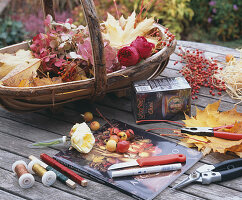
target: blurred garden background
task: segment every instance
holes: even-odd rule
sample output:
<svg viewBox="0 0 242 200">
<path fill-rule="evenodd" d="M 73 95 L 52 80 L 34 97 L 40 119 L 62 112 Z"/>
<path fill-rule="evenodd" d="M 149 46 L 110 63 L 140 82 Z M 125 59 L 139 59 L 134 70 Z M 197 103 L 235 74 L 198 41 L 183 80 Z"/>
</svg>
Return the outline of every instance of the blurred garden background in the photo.
<svg viewBox="0 0 242 200">
<path fill-rule="evenodd" d="M 242 0 L 156 0 L 116 0 L 118 11 L 126 17 L 134 10 L 139 14 L 142 2 L 145 8 L 141 14 L 148 17 L 153 16 L 161 24 L 169 28 L 171 32 L 175 34 L 177 39 L 215 44 L 228 47 L 235 48 L 242 47 Z M 43 15 L 41 7 L 41 0 L 0 0 L 0 47 L 17 43 L 27 39 L 31 39 L 35 35 L 40 32 L 44 32 L 43 19 Z M 56 20 L 62 22 L 71 17 L 79 25 L 85 25 L 85 21 L 82 12 L 82 8 L 78 0 L 54 0 L 56 15 Z M 117 14 L 113 0 L 94 0 L 100 21 L 106 19 L 108 12 L 117 17 Z"/>
</svg>

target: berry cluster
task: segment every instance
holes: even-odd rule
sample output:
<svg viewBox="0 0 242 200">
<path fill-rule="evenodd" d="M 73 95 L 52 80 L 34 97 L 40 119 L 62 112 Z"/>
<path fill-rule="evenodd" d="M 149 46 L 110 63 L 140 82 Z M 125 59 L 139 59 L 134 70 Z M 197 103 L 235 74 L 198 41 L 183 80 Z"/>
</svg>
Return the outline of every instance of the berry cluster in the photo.
<svg viewBox="0 0 242 200">
<path fill-rule="evenodd" d="M 221 96 L 221 91 L 226 90 L 225 82 L 219 80 L 214 77 L 214 74 L 217 74 L 219 70 L 222 70 L 222 68 L 219 68 L 216 62 L 213 58 L 209 59 L 205 58 L 204 53 L 204 52 L 198 50 L 198 49 L 189 51 L 191 50 L 182 51 L 181 47 L 178 48 L 183 52 L 177 55 L 181 57 L 181 59 L 180 63 L 185 63 L 185 64 L 179 72 L 184 76 L 190 85 L 192 89 L 192 99 L 196 99 L 199 97 L 195 94 L 198 94 L 201 86 L 208 87 L 211 89 L 209 91 L 211 95 L 215 96 L 215 92 L 217 89 L 217 94 Z M 175 65 L 179 62 L 177 61 L 173 64 Z"/>
<path fill-rule="evenodd" d="M 161 45 L 163 46 L 167 46 L 167 47 L 171 46 L 172 41 L 175 39 L 175 35 L 174 35 L 171 33 L 170 33 L 168 28 L 166 28 L 164 32 L 164 36 L 159 38 L 158 40 L 159 40 Z M 157 33 L 157 37 L 158 35 L 160 33 Z"/>
</svg>

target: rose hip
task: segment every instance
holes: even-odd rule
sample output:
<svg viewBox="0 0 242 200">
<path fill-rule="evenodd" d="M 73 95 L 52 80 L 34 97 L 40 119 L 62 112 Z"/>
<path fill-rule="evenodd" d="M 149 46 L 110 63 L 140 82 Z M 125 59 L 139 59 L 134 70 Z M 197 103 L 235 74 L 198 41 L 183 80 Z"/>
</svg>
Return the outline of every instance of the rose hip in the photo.
<svg viewBox="0 0 242 200">
<path fill-rule="evenodd" d="M 204 52 L 198 50 L 198 49 L 191 51 L 187 50 L 187 51 L 182 50 L 182 48 L 178 48 L 182 52 L 177 55 L 182 58 L 181 59 L 180 63 L 185 63 L 182 67 L 182 69 L 178 72 L 180 73 L 184 76 L 189 83 L 191 87 L 192 98 L 193 100 L 199 98 L 194 94 L 198 94 L 200 90 L 201 86 L 210 87 L 209 93 L 214 96 L 215 96 L 215 92 L 212 91 L 215 90 L 221 91 L 225 86 L 225 83 L 221 81 L 216 79 L 213 75 L 217 73 L 222 69 L 217 66 L 217 62 L 213 59 L 210 60 L 205 58 Z M 175 65 L 177 64 L 177 60 L 174 64 Z M 218 95 L 221 95 L 221 92 L 219 92 Z"/>
</svg>

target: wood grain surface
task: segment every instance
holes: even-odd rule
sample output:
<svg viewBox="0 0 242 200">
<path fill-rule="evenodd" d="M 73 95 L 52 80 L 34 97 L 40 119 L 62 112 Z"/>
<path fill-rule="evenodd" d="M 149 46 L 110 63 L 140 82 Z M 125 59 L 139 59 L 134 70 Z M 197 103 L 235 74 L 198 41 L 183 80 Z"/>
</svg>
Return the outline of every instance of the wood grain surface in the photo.
<svg viewBox="0 0 242 200">
<path fill-rule="evenodd" d="M 67 135 L 73 125 L 78 122 L 82 121 L 80 114 L 86 111 L 93 111 L 97 108 L 108 118 L 114 118 L 138 127 L 144 129 L 160 127 L 178 128 L 178 126 L 168 123 L 158 123 L 152 124 L 136 125 L 132 113 L 129 96 L 121 98 L 117 98 L 114 94 L 108 94 L 102 99 L 97 100 L 95 103 L 85 100 L 73 102 L 65 105 L 55 112 L 50 112 L 49 110 L 45 110 L 33 113 L 26 113 L 22 114 L 9 112 L 0 107 L 0 199 L 9 200 L 15 199 L 19 200 L 26 199 L 46 199 L 50 200 L 63 199 L 99 199 L 103 200 L 110 199 L 128 200 L 132 198 L 116 190 L 88 178 L 88 186 L 84 188 L 80 186 L 73 190 L 58 181 L 52 187 L 45 187 L 37 176 L 35 186 L 27 190 L 19 187 L 17 178 L 12 174 L 11 167 L 16 160 L 23 160 L 29 163 L 28 156 L 31 154 L 37 157 L 42 153 L 46 153 L 51 156 L 57 153 L 60 149 L 56 148 L 34 149 L 30 149 L 26 146 L 32 142 L 56 138 L 63 135 Z M 178 191 L 172 191 L 171 187 L 186 177 L 198 167 L 204 164 L 212 164 L 226 160 L 235 158 L 236 156 L 216 153 L 213 153 L 203 158 L 189 170 L 156 197 L 156 200 L 162 199 L 167 200 L 179 199 L 194 200 L 208 199 L 215 200 L 225 199 L 232 200 L 237 200 L 242 199 L 242 177 L 230 181 L 208 185 L 192 184 Z M 202 88 L 198 95 L 198 99 L 192 102 L 192 113 L 195 114 L 195 106 L 204 110 L 208 103 L 212 103 L 221 98 L 220 112 L 233 108 L 238 101 L 233 100 L 225 93 L 220 96 L 211 96 L 206 88 Z M 206 51 L 206 55 L 216 57 L 222 61 L 227 53 L 232 54 L 239 55 L 235 50 L 219 46 L 192 42 L 178 41 L 178 45 L 188 48 L 195 48 Z M 180 76 L 179 71 L 182 65 L 180 64 L 174 66 L 174 62 L 179 59 L 177 55 L 172 54 L 169 64 L 160 76 L 163 77 L 173 77 Z M 165 138 L 178 143 L 178 138 L 170 136 Z M 106 122 L 96 115 L 94 120 L 98 120 L 102 125 Z M 237 104 L 237 111 L 242 113 L 242 104 Z M 159 134 L 159 130 L 153 132 Z"/>
</svg>

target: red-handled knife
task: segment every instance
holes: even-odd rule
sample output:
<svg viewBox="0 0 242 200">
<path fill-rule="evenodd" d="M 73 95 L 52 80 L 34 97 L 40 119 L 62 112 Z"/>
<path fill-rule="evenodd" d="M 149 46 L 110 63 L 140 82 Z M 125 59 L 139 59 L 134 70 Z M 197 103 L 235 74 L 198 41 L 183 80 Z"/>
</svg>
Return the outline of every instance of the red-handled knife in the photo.
<svg viewBox="0 0 242 200">
<path fill-rule="evenodd" d="M 147 166 L 151 166 L 167 164 L 179 162 L 185 162 L 186 160 L 186 156 L 183 154 L 168 154 L 170 155 L 152 156 L 154 157 L 140 158 L 138 159 L 133 161 L 120 163 L 111 165 L 108 169 L 109 170 L 111 170 L 123 168 L 135 166 L 141 166 L 139 167 Z"/>
</svg>

